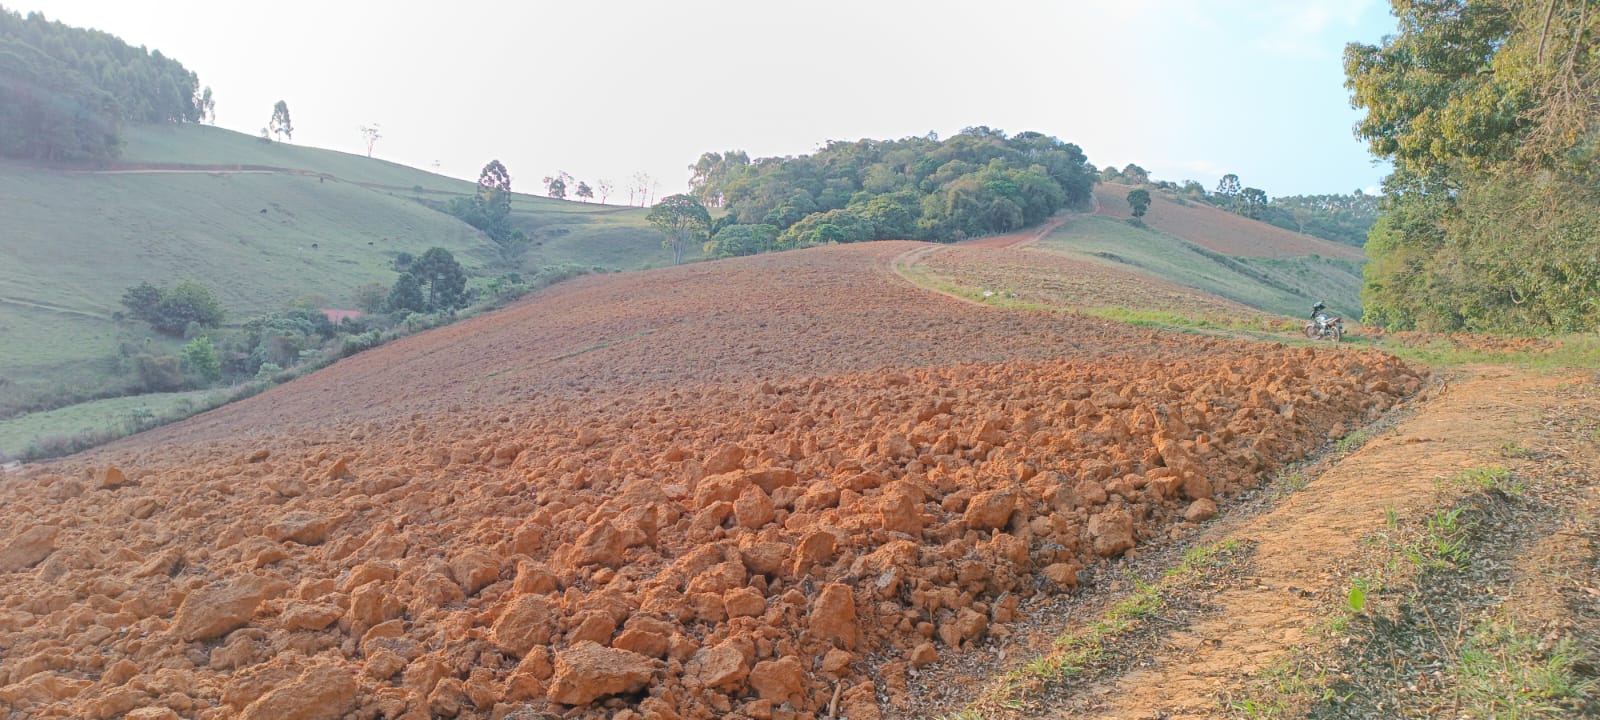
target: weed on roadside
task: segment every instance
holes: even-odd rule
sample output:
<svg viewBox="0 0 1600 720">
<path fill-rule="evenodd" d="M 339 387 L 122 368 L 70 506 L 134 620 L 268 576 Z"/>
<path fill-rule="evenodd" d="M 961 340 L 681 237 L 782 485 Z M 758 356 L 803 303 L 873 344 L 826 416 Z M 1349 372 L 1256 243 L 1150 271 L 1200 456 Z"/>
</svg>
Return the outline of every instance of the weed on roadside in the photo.
<svg viewBox="0 0 1600 720">
<path fill-rule="evenodd" d="M 1092 622 L 1070 629 L 1055 639 L 1053 651 L 1007 673 L 991 688 L 958 713 L 942 716 L 947 720 L 975 720 L 1012 715 L 1025 709 L 1030 701 L 1053 686 L 1101 670 L 1112 664 L 1130 661 L 1130 654 L 1126 649 L 1155 622 L 1177 613 L 1170 605 L 1199 585 L 1245 562 L 1254 550 L 1248 543 L 1231 539 L 1213 545 L 1193 547 L 1186 552 L 1181 562 L 1150 582 L 1133 579 L 1133 591 L 1114 603 Z"/>
</svg>

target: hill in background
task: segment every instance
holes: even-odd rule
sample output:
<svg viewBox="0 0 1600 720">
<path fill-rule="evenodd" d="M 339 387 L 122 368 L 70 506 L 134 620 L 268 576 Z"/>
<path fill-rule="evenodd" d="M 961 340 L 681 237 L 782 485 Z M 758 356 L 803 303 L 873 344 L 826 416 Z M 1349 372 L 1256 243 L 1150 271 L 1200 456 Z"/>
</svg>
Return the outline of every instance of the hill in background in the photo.
<svg viewBox="0 0 1600 720">
<path fill-rule="evenodd" d="M 173 352 L 178 342 L 156 335 L 142 322 L 118 320 L 124 290 L 143 281 L 164 285 L 191 278 L 211 287 L 224 303 L 230 323 L 277 310 L 293 299 L 310 297 L 331 307 L 353 307 L 352 290 L 365 283 L 393 284 L 395 259 L 403 253 L 418 255 L 431 246 L 448 249 L 479 284 L 508 272 L 531 276 L 554 266 L 601 272 L 669 264 L 659 233 L 644 221 L 645 210 L 516 195 L 511 222 L 532 240 L 519 262 L 508 265 L 481 233 L 433 205 L 472 191 L 474 184 L 391 163 L 344 153 L 276 143 L 217 128 L 189 124 L 127 127 L 121 161 L 80 168 L 0 159 L 0 195 L 6 206 L 6 242 L 0 248 L 0 325 L 7 339 L 0 351 L 0 417 L 52 403 L 51 399 L 115 394 L 127 378 L 126 355 L 141 352 Z"/>
<path fill-rule="evenodd" d="M 1269 312 L 1296 317 L 1304 316 L 1314 302 L 1323 301 L 1336 312 L 1353 319 L 1360 316 L 1361 274 L 1365 256 L 1359 248 L 1290 231 L 1207 205 L 1151 193 L 1152 202 L 1139 227 L 1128 222 L 1132 215 L 1126 197 L 1132 186 L 1104 183 L 1095 188 L 1096 213 L 1067 222 L 1042 241 L 1040 248 L 1089 257 Z"/>
</svg>

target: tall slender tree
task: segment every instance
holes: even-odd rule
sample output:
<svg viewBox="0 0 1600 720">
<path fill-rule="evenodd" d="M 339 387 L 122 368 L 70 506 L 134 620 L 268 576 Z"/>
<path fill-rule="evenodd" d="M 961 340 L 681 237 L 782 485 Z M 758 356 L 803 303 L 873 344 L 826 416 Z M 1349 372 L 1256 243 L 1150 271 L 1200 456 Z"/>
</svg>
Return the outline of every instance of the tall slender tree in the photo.
<svg viewBox="0 0 1600 720">
<path fill-rule="evenodd" d="M 269 126 L 270 131 L 282 139 L 292 139 L 293 128 L 288 107 L 284 100 L 279 100 L 275 104 Z"/>
<path fill-rule="evenodd" d="M 367 153 L 367 157 L 371 158 L 374 146 L 377 141 L 382 138 L 379 125 L 376 123 L 369 125 L 364 125 L 359 128 L 366 145 Z"/>
<path fill-rule="evenodd" d="M 197 108 L 199 115 L 199 122 L 215 125 L 215 103 L 212 90 L 209 86 L 205 86 L 196 102 Z"/>
</svg>

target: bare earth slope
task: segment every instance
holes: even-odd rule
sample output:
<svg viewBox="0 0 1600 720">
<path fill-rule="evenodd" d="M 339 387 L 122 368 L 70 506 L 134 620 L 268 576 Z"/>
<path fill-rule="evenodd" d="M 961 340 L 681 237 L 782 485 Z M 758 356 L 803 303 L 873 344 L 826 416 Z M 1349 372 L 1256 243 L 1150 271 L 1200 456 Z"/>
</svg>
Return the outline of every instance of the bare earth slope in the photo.
<svg viewBox="0 0 1600 720">
<path fill-rule="evenodd" d="M 584 280 L 555 287 L 515 307 L 379 348 L 252 399 L 112 446 L 3 477 L 0 498 L 0 707 L 19 717 L 114 717 L 281 718 L 568 717 L 605 718 L 871 718 L 907 703 L 907 669 L 1006 635 L 1022 599 L 1073 591 L 1081 572 L 1204 518 L 1273 469 L 1395 404 L 1421 384 L 1417 373 L 1381 353 L 1298 349 L 1156 334 L 1073 315 L 988 309 L 909 286 L 889 266 L 916 243 L 871 243 Z"/>
<path fill-rule="evenodd" d="M 1153 192 L 1151 206 L 1145 219 L 1147 225 L 1163 232 L 1177 236 L 1212 251 L 1232 256 L 1269 258 L 1308 255 L 1318 255 L 1337 258 L 1360 259 L 1364 257 L 1363 251 L 1358 248 L 1290 231 L 1200 203 L 1179 204 Z M 1132 213 L 1125 199 L 1132 186 L 1114 184 L 1096 185 L 1095 192 L 1098 214 L 1119 218 L 1130 218 Z"/>
<path fill-rule="evenodd" d="M 329 370 L 180 425 L 155 431 L 131 443 L 146 446 L 172 438 L 229 437 L 258 428 L 335 424 L 416 413 L 455 413 L 455 406 L 478 408 L 598 395 L 621 399 L 641 390 L 760 378 L 773 379 L 868 370 L 885 366 L 932 366 L 1025 358 L 1145 356 L 1174 342 L 1110 322 L 1066 315 L 978 310 L 895 279 L 887 262 L 907 249 L 938 246 L 906 242 L 884 242 L 800 251 L 658 270 L 634 275 L 598 275 L 558 285 L 513 308 L 415 336 L 344 361 Z"/>
</svg>

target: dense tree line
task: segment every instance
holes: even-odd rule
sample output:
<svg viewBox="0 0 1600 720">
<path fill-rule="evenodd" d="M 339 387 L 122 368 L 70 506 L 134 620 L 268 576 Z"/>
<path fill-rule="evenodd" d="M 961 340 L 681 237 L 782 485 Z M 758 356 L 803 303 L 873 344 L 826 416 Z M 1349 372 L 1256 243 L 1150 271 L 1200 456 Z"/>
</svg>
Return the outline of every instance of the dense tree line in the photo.
<svg viewBox="0 0 1600 720">
<path fill-rule="evenodd" d="M 691 195 L 703 205 L 725 208 L 726 214 L 706 229 L 708 255 L 727 256 L 826 243 L 901 238 L 947 241 L 1010 231 L 1038 223 L 1063 208 L 1087 206 L 1096 174 L 1079 147 L 1032 131 L 1010 136 L 1000 131 L 978 126 L 941 141 L 936 135 L 889 140 L 832 141 L 812 155 L 753 159 L 741 151 L 704 154 L 691 168 Z"/>
<path fill-rule="evenodd" d="M 1595 250 L 1600 228 L 1600 4 L 1593 0 L 1392 0 L 1400 30 L 1377 45 L 1350 44 L 1345 53 L 1347 80 L 1354 104 L 1367 112 L 1357 129 L 1375 155 L 1394 161 L 1394 171 L 1385 181 L 1385 210 L 1370 234 L 1363 297 L 1367 321 L 1390 327 L 1523 333 L 1592 330 L 1600 319 L 1600 257 Z"/>
<path fill-rule="evenodd" d="M 210 89 L 200 90 L 197 75 L 160 52 L 132 46 L 106 32 L 70 27 L 33 12 L 26 16 L 0 8 L 0 155 L 52 160 L 101 159 L 115 157 L 120 146 L 119 131 L 121 122 L 163 123 L 200 122 L 212 111 Z"/>
<path fill-rule="evenodd" d="M 1278 227 L 1361 248 L 1365 244 L 1368 232 L 1376 221 L 1379 207 L 1379 197 L 1358 190 L 1350 194 L 1297 195 L 1272 198 L 1258 210 L 1258 219 Z"/>
</svg>

